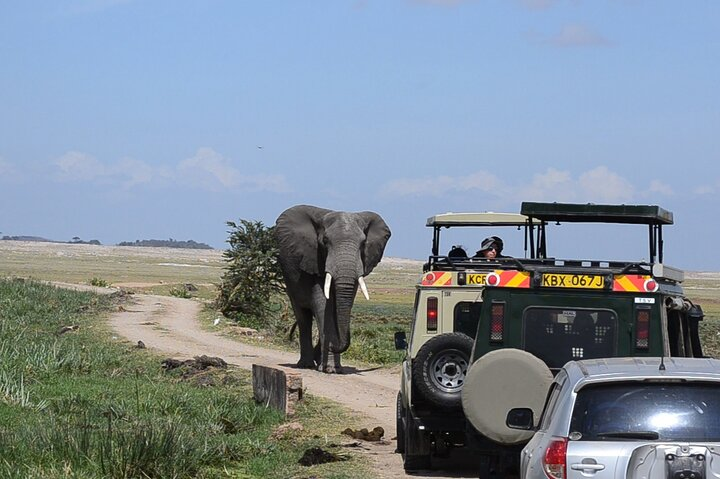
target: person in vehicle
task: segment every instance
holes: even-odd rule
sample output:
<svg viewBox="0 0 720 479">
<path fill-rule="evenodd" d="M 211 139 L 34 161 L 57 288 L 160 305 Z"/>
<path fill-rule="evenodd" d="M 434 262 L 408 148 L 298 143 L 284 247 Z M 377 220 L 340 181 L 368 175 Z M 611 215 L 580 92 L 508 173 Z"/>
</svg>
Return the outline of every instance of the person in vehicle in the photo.
<svg viewBox="0 0 720 479">
<path fill-rule="evenodd" d="M 468 256 L 464 248 L 460 245 L 454 245 L 447 255 L 448 258 L 452 260 L 458 260 L 467 259 Z"/>
<path fill-rule="evenodd" d="M 497 236 L 492 236 L 484 239 L 481 244 L 481 249 L 476 252 L 473 258 L 482 258 L 491 259 L 502 258 L 506 258 L 507 256 L 502 255 L 503 246 L 503 242 L 501 238 Z"/>
</svg>

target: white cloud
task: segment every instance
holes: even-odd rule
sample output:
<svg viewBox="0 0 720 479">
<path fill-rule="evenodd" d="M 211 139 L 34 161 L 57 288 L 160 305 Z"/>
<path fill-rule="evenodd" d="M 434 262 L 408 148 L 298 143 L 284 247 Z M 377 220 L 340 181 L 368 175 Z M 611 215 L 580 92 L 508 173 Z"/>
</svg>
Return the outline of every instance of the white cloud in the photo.
<svg viewBox="0 0 720 479">
<path fill-rule="evenodd" d="M 558 33 L 554 34 L 544 34 L 536 32 L 532 32 L 528 35 L 532 41 L 557 47 L 585 47 L 608 46 L 612 43 L 605 37 L 584 25 L 578 24 L 569 24 L 562 27 Z"/>
<path fill-rule="evenodd" d="M 193 157 L 181 161 L 177 169 L 178 178 L 188 184 L 213 189 L 233 189 L 238 188 L 250 191 L 267 191 L 281 193 L 291 191 L 284 176 L 280 175 L 256 175 L 250 176 L 244 175 L 232 165 L 231 161 L 211 148 L 204 147 L 199 149 Z"/>
<path fill-rule="evenodd" d="M 695 188 L 694 187 L 693 193 L 697 195 L 706 195 L 715 194 L 716 190 L 716 188 L 712 186 L 708 185 L 701 185 Z"/>
<path fill-rule="evenodd" d="M 120 186 L 126 188 L 145 183 L 149 183 L 162 176 L 159 170 L 141 161 L 130 158 L 124 158 L 115 163 L 107 164 L 101 162 L 91 155 L 77 151 L 70 151 L 59 157 L 53 162 L 57 169 L 56 180 L 71 182 L 95 182 L 103 185 L 116 183 Z"/>
<path fill-rule="evenodd" d="M 446 195 L 450 191 L 468 191 L 473 190 L 489 192 L 501 190 L 503 186 L 498 178 L 492 174 L 483 171 L 479 171 L 470 175 L 458 177 L 444 176 L 424 178 L 403 178 L 391 181 L 381 187 L 381 194 L 391 197 L 396 196 L 414 196 L 421 195 L 426 196 L 441 197 Z"/>
<path fill-rule="evenodd" d="M 0 176 L 6 177 L 13 173 L 14 169 L 12 165 L 7 161 L 0 157 Z"/>
<path fill-rule="evenodd" d="M 233 165 L 231 161 L 211 148 L 199 148 L 194 156 L 181 161 L 173 167 L 169 168 L 156 167 L 145 162 L 131 158 L 125 158 L 113 163 L 104 163 L 89 154 L 77 151 L 67 152 L 53 162 L 56 168 L 55 178 L 60 181 L 73 182 L 92 182 L 105 185 L 115 185 L 121 188 L 131 188 L 139 185 L 177 183 L 182 185 L 213 190 L 240 189 L 247 191 L 266 191 L 280 193 L 291 191 L 283 175 L 244 175 Z M 4 164 L 0 163 L 0 173 Z"/>
<path fill-rule="evenodd" d="M 149 183 L 158 176 L 158 170 L 143 162 L 130 158 L 123 158 L 111 169 L 116 176 L 127 178 L 124 182 L 123 186 L 128 188 L 139 184 Z"/>
<path fill-rule="evenodd" d="M 55 160 L 54 163 L 59 169 L 58 179 L 65 181 L 88 181 L 107 176 L 108 173 L 106 167 L 92 156 L 78 151 L 69 151 Z"/>
<path fill-rule="evenodd" d="M 581 201 L 597 202 L 618 203 L 626 202 L 632 200 L 635 195 L 634 187 L 625 179 L 610 170 L 605 166 L 601 166 L 582 174 L 579 178 L 580 193 Z"/>
<path fill-rule="evenodd" d="M 574 178 L 569 172 L 550 168 L 543 172 L 533 175 L 528 183 L 507 184 L 491 173 L 480 171 L 468 176 L 456 177 L 445 176 L 430 178 L 405 178 L 387 182 L 381 189 L 382 194 L 389 197 L 420 196 L 446 197 L 460 192 L 473 191 L 487 194 L 489 198 L 503 199 L 508 198 L 521 198 L 528 201 L 589 202 L 606 203 L 617 203 L 631 201 L 636 195 L 636 190 L 627 180 L 603 166 L 585 172 Z"/>
<path fill-rule="evenodd" d="M 671 186 L 659 180 L 652 180 L 649 189 L 649 193 L 654 194 L 658 194 L 666 196 L 674 196 L 675 193 Z"/>
<path fill-rule="evenodd" d="M 521 187 L 517 189 L 522 192 L 522 197 L 526 198 L 530 201 L 554 201 L 571 202 L 576 200 L 576 193 L 573 181 L 569 172 L 549 168 L 546 172 L 534 175 L 530 183 L 527 187 Z"/>
</svg>

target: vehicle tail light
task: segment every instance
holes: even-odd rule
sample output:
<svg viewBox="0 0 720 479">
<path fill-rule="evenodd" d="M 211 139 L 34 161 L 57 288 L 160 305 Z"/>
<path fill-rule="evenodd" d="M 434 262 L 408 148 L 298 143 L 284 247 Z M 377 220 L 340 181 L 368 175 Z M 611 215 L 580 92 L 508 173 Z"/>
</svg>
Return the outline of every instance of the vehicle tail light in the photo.
<svg viewBox="0 0 720 479">
<path fill-rule="evenodd" d="M 505 305 L 504 303 L 493 303 L 491 309 L 490 334 L 490 342 L 502 342 L 503 340 L 504 327 Z"/>
<path fill-rule="evenodd" d="M 636 309 L 635 328 L 636 331 L 635 336 L 635 345 L 636 349 L 643 350 L 649 349 L 650 312 L 648 309 Z"/>
<path fill-rule="evenodd" d="M 428 297 L 427 302 L 426 317 L 427 331 L 428 333 L 437 331 L 438 311 L 438 297 Z"/>
<path fill-rule="evenodd" d="M 568 438 L 555 438 L 549 445 L 545 452 L 543 459 L 543 469 L 546 476 L 550 479 L 565 479 L 567 470 L 567 448 Z"/>
</svg>

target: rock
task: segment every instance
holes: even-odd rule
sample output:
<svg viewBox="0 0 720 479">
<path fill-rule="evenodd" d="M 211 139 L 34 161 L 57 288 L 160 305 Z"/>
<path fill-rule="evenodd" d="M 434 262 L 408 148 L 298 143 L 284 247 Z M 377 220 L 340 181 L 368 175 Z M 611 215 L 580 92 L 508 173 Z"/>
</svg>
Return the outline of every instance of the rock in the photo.
<svg viewBox="0 0 720 479">
<path fill-rule="evenodd" d="M 326 451 L 318 447 L 312 447 L 314 448 L 307 449 L 301 458 L 298 462 L 300 465 L 309 466 L 331 462 L 346 461 L 348 458 L 337 454 Z"/>
<path fill-rule="evenodd" d="M 245 327 L 238 326 L 235 330 L 238 334 L 246 336 L 254 336 L 254 335 L 259 332 L 255 329 L 247 327 Z"/>
<path fill-rule="evenodd" d="M 65 333 L 78 330 L 80 326 L 78 325 L 74 325 L 70 326 L 66 326 L 59 329 L 56 334 L 59 335 L 65 334 Z"/>
<path fill-rule="evenodd" d="M 377 426 L 370 432 L 367 428 L 363 428 L 359 430 L 354 430 L 350 428 L 346 428 L 342 433 L 357 439 L 376 442 L 381 441 L 384 435 L 384 430 L 381 426 Z"/>
</svg>

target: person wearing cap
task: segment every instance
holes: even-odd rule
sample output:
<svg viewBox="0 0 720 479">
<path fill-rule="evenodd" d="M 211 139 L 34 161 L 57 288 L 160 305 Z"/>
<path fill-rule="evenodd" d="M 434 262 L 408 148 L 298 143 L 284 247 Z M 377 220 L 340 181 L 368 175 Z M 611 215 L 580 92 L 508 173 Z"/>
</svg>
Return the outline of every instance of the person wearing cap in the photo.
<svg viewBox="0 0 720 479">
<path fill-rule="evenodd" d="M 481 244 L 481 249 L 476 252 L 474 258 L 484 258 L 489 259 L 504 258 L 506 257 L 502 255 L 503 243 L 502 239 L 496 236 L 491 236 L 483 240 Z"/>
</svg>

